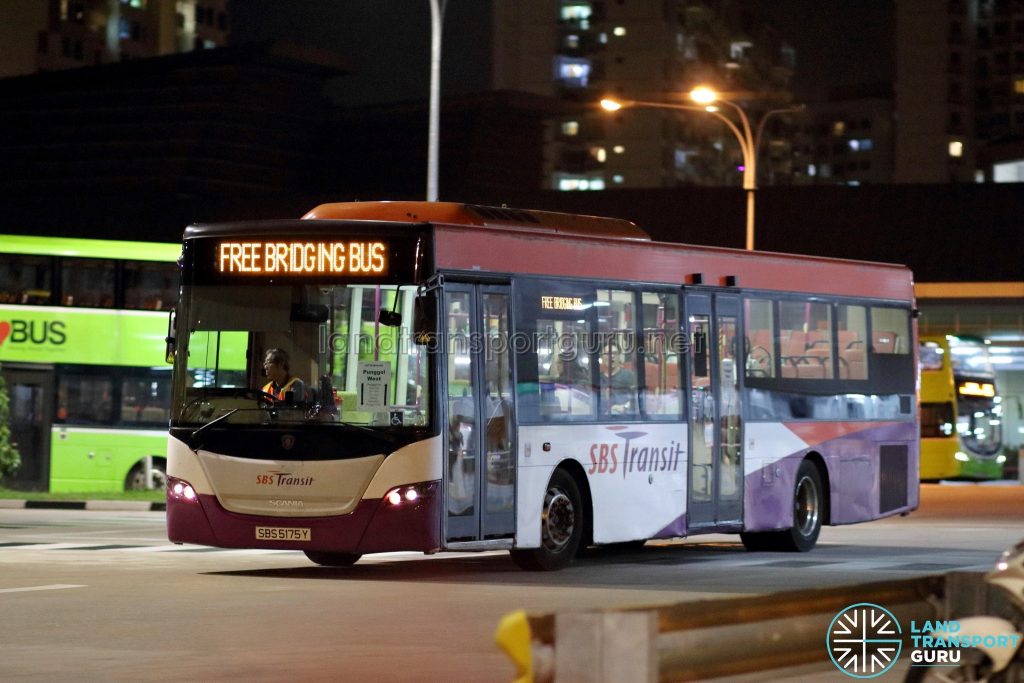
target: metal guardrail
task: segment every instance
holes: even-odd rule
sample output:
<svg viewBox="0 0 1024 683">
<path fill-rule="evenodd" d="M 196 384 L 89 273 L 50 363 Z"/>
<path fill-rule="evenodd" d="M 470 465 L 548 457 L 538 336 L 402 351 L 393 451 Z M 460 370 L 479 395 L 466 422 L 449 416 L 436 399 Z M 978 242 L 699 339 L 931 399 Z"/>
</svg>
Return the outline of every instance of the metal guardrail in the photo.
<svg viewBox="0 0 1024 683">
<path fill-rule="evenodd" d="M 507 614 L 499 624 L 495 639 L 518 669 L 514 683 L 598 683 L 691 681 L 826 661 L 825 636 L 834 615 L 854 603 L 869 602 L 886 606 L 901 623 L 939 618 L 944 609 L 946 576 L 923 577 L 840 587 L 681 603 L 667 606 L 585 611 L 556 614 L 529 615 L 521 611 Z"/>
</svg>

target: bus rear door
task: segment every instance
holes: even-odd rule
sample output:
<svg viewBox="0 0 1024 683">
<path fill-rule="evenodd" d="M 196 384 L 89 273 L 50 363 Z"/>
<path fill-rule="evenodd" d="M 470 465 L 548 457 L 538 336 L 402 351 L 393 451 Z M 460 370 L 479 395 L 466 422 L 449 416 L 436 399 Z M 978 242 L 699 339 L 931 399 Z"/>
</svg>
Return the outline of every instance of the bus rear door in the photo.
<svg viewBox="0 0 1024 683">
<path fill-rule="evenodd" d="M 688 524 L 689 528 L 714 527 L 738 527 L 742 522 L 743 474 L 738 354 L 740 299 L 734 295 L 703 293 L 688 293 L 685 300 L 689 340 L 689 379 L 690 401 L 689 417 L 690 453 L 688 480 Z"/>
</svg>

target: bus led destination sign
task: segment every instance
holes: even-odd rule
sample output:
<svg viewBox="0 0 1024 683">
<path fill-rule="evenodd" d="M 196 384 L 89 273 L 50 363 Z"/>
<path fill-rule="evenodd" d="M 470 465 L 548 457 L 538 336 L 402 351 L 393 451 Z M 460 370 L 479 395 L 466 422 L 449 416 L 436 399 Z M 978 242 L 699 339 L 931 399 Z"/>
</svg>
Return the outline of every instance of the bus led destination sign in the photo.
<svg viewBox="0 0 1024 683">
<path fill-rule="evenodd" d="M 577 311 L 586 309 L 587 307 L 582 297 L 566 296 L 556 296 L 542 295 L 540 298 L 541 308 L 545 310 L 562 310 Z"/>
<path fill-rule="evenodd" d="M 225 241 L 218 243 L 215 256 L 216 271 L 224 274 L 297 276 L 306 275 L 387 275 L 389 266 L 388 259 L 388 245 L 383 241 Z"/>
</svg>

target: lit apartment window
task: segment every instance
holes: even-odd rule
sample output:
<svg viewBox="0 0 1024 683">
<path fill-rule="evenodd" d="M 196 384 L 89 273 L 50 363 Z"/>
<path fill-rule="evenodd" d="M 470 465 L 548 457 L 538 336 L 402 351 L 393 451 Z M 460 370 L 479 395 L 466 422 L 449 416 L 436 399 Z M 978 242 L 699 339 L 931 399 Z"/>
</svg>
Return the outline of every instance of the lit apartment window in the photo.
<svg viewBox="0 0 1024 683">
<path fill-rule="evenodd" d="M 747 51 L 752 48 L 752 44 L 748 41 L 733 41 L 730 45 L 730 58 L 735 61 L 743 60 L 747 56 Z"/>
<path fill-rule="evenodd" d="M 620 185 L 624 183 L 624 176 L 620 174 L 616 174 L 612 176 L 612 180 L 614 184 L 618 184 Z"/>
<path fill-rule="evenodd" d="M 615 145 L 613 148 L 613 152 L 616 154 L 623 154 L 625 151 L 625 147 L 621 145 Z"/>
<path fill-rule="evenodd" d="M 948 153 L 950 157 L 959 158 L 963 157 L 964 147 L 964 143 L 959 140 L 953 140 L 949 142 L 948 149 Z"/>
<path fill-rule="evenodd" d="M 841 136 L 845 134 L 846 129 L 846 125 L 844 121 L 835 121 L 832 125 L 832 136 Z"/>
<path fill-rule="evenodd" d="M 590 148 L 590 152 L 593 157 L 600 163 L 605 163 L 607 159 L 607 153 L 606 148 L 597 146 Z"/>
<path fill-rule="evenodd" d="M 561 8 L 561 19 L 567 21 L 578 22 L 581 29 L 589 29 L 589 21 L 592 11 L 590 3 L 574 3 L 566 5 Z"/>
<path fill-rule="evenodd" d="M 1015 183 L 1024 182 L 1024 160 L 1016 160 L 1002 163 L 994 164 L 993 169 L 993 182 L 1000 183 L 1013 182 Z"/>
<path fill-rule="evenodd" d="M 567 49 L 574 50 L 579 48 L 580 43 L 580 39 L 578 35 L 574 34 L 570 34 L 565 36 L 564 40 L 564 44 Z"/>
<path fill-rule="evenodd" d="M 573 174 L 568 174 L 558 173 L 555 178 L 555 185 L 558 190 L 563 191 L 599 191 L 605 189 L 605 182 L 603 177 L 599 176 L 589 176 Z"/>
<path fill-rule="evenodd" d="M 560 82 L 567 87 L 586 87 L 588 83 L 591 66 L 589 60 L 569 57 L 559 55 L 555 57 L 555 80 Z"/>
<path fill-rule="evenodd" d="M 873 149 L 873 141 L 869 138 L 864 138 L 862 139 L 852 139 L 848 140 L 848 146 L 851 151 L 869 151 Z"/>
<path fill-rule="evenodd" d="M 569 120 L 567 121 L 563 121 L 561 126 L 562 134 L 568 136 L 575 136 L 579 134 L 579 122 L 575 120 Z"/>
<path fill-rule="evenodd" d="M 1024 78 L 1016 78 L 1013 85 L 1014 93 L 1020 95 L 1024 95 Z"/>
<path fill-rule="evenodd" d="M 626 35 L 627 31 L 626 27 L 622 26 L 616 26 L 613 30 L 613 34 L 618 37 L 622 37 Z"/>
</svg>

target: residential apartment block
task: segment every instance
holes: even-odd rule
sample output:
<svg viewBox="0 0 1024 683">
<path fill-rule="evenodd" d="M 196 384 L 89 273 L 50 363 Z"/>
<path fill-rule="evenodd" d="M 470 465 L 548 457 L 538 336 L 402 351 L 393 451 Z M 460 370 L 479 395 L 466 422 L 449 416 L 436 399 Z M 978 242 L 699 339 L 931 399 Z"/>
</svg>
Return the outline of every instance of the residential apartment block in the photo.
<svg viewBox="0 0 1024 683">
<path fill-rule="evenodd" d="M 0 5 L 0 44 L 4 45 L 5 56 L 0 62 L 0 77 L 23 75 L 189 51 L 199 48 L 211 48 L 226 44 L 229 31 L 227 0 L 4 0 Z"/>
<path fill-rule="evenodd" d="M 549 126 L 544 173 L 546 188 L 560 190 L 599 190 L 609 188 L 672 187 L 685 184 L 734 185 L 742 181 L 742 158 L 736 138 L 726 126 L 704 111 L 633 107 L 610 114 L 594 106 L 603 96 L 692 106 L 685 94 L 697 84 L 709 84 L 743 106 L 755 123 L 763 112 L 788 106 L 788 89 L 796 53 L 768 26 L 739 2 L 728 0 L 495 0 L 493 15 L 493 88 L 523 90 L 553 97 L 575 106 Z M 779 116 L 765 129 L 759 177 L 790 177 L 788 139 L 777 125 L 785 120 Z"/>
<path fill-rule="evenodd" d="M 898 119 L 894 181 L 917 182 L 1024 181 L 1024 0 L 896 0 L 896 112 Z"/>
</svg>

